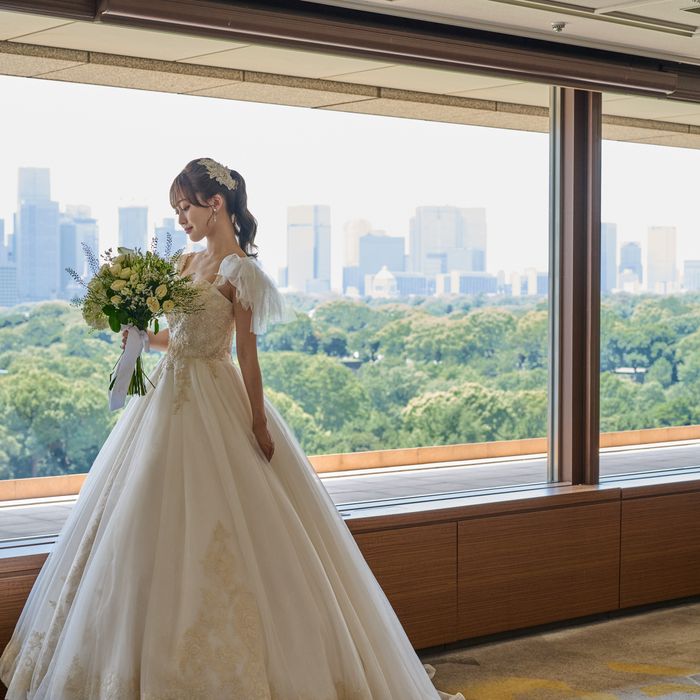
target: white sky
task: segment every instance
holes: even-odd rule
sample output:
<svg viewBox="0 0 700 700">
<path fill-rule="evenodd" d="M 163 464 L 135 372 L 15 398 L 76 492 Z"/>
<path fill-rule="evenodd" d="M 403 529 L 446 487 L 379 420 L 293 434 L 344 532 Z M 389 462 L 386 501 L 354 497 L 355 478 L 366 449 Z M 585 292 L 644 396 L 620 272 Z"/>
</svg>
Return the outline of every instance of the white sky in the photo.
<svg viewBox="0 0 700 700">
<path fill-rule="evenodd" d="M 257 239 L 261 262 L 275 278 L 286 260 L 286 206 L 323 203 L 331 206 L 332 240 L 332 287 L 340 289 L 343 259 L 343 225 L 351 218 L 367 218 L 375 228 L 408 238 L 409 220 L 417 205 L 446 205 L 486 208 L 488 229 L 487 266 L 490 272 L 520 270 L 530 266 L 547 269 L 548 136 L 543 134 L 160 93 L 0 76 L 2 153 L 0 157 L 0 215 L 9 234 L 16 205 L 18 166 L 50 167 L 52 198 L 61 204 L 89 204 L 100 226 L 101 249 L 116 244 L 118 206 L 136 204 L 149 206 L 149 237 L 155 222 L 172 215 L 168 200 L 169 183 L 191 158 L 210 156 L 239 171 L 247 182 L 249 208 L 259 221 Z M 700 151 L 608 142 L 604 143 L 603 220 L 617 222 L 619 239 L 645 242 L 648 225 L 678 226 L 679 259 L 700 258 L 699 204 L 694 175 L 700 171 Z"/>
</svg>

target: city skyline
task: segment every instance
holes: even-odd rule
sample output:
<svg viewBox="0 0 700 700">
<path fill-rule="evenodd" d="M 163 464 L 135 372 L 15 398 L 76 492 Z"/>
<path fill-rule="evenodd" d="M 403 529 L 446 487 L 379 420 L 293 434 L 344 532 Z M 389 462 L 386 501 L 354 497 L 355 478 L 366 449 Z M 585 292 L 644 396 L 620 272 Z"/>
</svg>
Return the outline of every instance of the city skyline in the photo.
<svg viewBox="0 0 700 700">
<path fill-rule="evenodd" d="M 495 274 L 486 271 L 488 230 L 484 208 L 417 207 L 410 221 L 409 253 L 405 253 L 407 239 L 373 229 L 368 221 L 360 219 L 347 222 L 343 228 L 343 280 L 341 293 L 352 297 L 369 296 L 405 297 L 414 294 L 421 296 L 463 294 L 547 295 L 548 274 L 533 267 Z M 72 297 L 78 289 L 67 273 L 68 267 L 86 275 L 88 271 L 80 246 L 87 244 L 97 255 L 99 226 L 88 205 L 64 205 L 51 199 L 51 174 L 48 168 L 19 167 L 17 175 L 18 195 L 14 233 L 5 240 L 4 221 L 0 220 L 0 305 L 12 305 L 16 300 L 27 301 Z M 649 226 L 647 230 L 647 282 L 644 286 L 640 242 L 617 242 L 617 223 L 601 222 L 601 290 L 603 294 L 616 291 L 670 293 L 685 289 L 697 291 L 700 281 L 700 261 L 685 259 L 679 267 L 676 227 Z M 287 250 L 292 252 L 278 272 L 278 284 L 293 291 L 315 294 L 330 293 L 331 213 L 328 205 L 290 206 L 287 210 Z M 173 237 L 171 250 L 202 248 L 189 243 L 185 233 L 175 230 L 175 218 L 165 218 L 148 233 L 148 207 L 119 207 L 119 245 L 146 249 L 157 236 L 159 252 L 163 252 L 168 233 Z"/>
<path fill-rule="evenodd" d="M 548 264 L 548 168 L 549 140 L 546 134 L 179 95 L 0 76 L 0 85 L 9 108 L 3 114 L 3 122 L 12 133 L 32 135 L 7 143 L 0 172 L 0 215 L 10 233 L 17 194 L 16 171 L 21 166 L 50 168 L 53 176 L 52 197 L 62 205 L 89 204 L 100 226 L 100 249 L 118 244 L 118 208 L 128 206 L 148 206 L 148 232 L 159 222 L 174 215 L 166 198 L 171 180 L 189 159 L 207 154 L 240 171 L 247 183 L 249 208 L 259 221 L 257 242 L 264 267 L 275 277 L 287 261 L 286 216 L 288 206 L 327 205 L 331 212 L 331 288 L 341 291 L 345 224 L 355 219 L 366 219 L 372 229 L 409 239 L 411 218 L 418 206 L 484 207 L 489 231 L 489 273 L 532 267 L 543 270 Z M 695 196 L 692 176 L 700 166 L 700 152 L 686 149 L 604 141 L 602 220 L 616 222 L 618 244 L 639 240 L 646 261 L 646 230 L 651 226 L 671 226 L 677 229 L 679 259 L 700 259 L 700 204 Z M 45 104 L 52 104 L 52 120 L 45 121 Z M 99 114 L 99 119 L 81 119 L 86 112 Z"/>
</svg>

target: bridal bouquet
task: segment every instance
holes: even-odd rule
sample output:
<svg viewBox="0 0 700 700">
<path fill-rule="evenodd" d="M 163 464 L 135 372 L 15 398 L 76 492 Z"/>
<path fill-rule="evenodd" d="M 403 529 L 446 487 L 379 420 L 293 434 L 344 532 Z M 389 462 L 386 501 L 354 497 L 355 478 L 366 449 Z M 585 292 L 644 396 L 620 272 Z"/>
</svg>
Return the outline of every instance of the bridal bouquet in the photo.
<svg viewBox="0 0 700 700">
<path fill-rule="evenodd" d="M 152 241 L 151 250 L 142 253 L 140 249 L 118 248 L 116 256 L 109 248 L 101 257 L 105 262 L 101 265 L 92 250 L 82 243 L 93 278 L 86 284 L 74 269 L 65 268 L 72 278 L 87 290 L 85 296 L 73 300 L 73 304 L 81 308 L 83 317 L 87 324 L 94 329 L 110 328 L 115 332 L 129 330 L 126 345 L 110 376 L 109 393 L 110 409 L 114 410 L 123 406 L 127 395 L 144 395 L 146 391 L 146 377 L 140 355 L 148 346 L 147 328 L 151 325 L 155 334 L 159 331 L 159 317 L 172 312 L 191 313 L 201 309 L 197 302 L 200 290 L 189 282 L 189 278 L 179 276 L 175 267 L 181 251 L 169 256 L 171 241 L 168 233 L 165 257 L 156 254 L 157 238 Z"/>
</svg>

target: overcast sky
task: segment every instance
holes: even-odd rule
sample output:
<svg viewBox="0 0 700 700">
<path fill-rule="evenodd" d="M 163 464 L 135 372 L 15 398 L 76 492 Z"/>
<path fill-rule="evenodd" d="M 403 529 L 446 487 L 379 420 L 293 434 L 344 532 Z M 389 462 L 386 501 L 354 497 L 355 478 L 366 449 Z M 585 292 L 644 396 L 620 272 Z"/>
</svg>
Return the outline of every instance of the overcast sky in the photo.
<svg viewBox="0 0 700 700">
<path fill-rule="evenodd" d="M 19 166 L 50 167 L 52 196 L 64 208 L 66 204 L 88 204 L 99 223 L 102 249 L 116 243 L 118 206 L 148 205 L 150 237 L 154 222 L 173 215 L 168 202 L 169 183 L 191 158 L 210 156 L 239 171 L 247 182 L 249 208 L 259 221 L 257 239 L 262 264 L 275 276 L 286 260 L 286 206 L 323 203 L 331 207 L 333 288 L 340 288 L 343 259 L 343 225 L 352 218 L 367 218 L 375 228 L 408 238 L 409 220 L 417 205 L 446 205 L 486 208 L 488 231 L 487 266 L 490 272 L 521 270 L 529 266 L 547 268 L 548 135 L 543 134 L 216 99 L 0 76 L 2 153 L 0 157 L 0 213 L 9 234 L 17 196 L 17 170 Z M 700 257 L 700 203 L 696 188 L 700 151 L 608 142 L 604 143 L 603 220 L 618 223 L 619 239 L 645 242 L 648 225 L 678 226 L 678 260 Z"/>
</svg>

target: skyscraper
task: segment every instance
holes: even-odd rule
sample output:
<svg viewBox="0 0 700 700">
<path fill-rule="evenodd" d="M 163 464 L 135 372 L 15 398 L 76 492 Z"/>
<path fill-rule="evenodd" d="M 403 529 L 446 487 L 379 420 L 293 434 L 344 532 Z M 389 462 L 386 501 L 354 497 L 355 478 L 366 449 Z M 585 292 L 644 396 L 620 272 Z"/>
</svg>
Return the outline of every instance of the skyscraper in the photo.
<svg viewBox="0 0 700 700">
<path fill-rule="evenodd" d="M 647 263 L 648 277 L 648 289 L 653 292 L 662 293 L 668 293 L 676 290 L 676 228 L 665 226 L 653 226 L 648 229 Z"/>
<path fill-rule="evenodd" d="M 343 228 L 345 251 L 344 266 L 351 267 L 359 265 L 360 245 L 359 241 L 361 237 L 369 233 L 372 229 L 371 223 L 367 220 L 363 219 L 354 219 L 345 223 Z"/>
<path fill-rule="evenodd" d="M 17 271 L 16 266 L 12 260 L 9 246 L 5 239 L 4 228 L 4 220 L 0 218 L 0 307 L 6 307 L 16 305 L 19 301 L 17 283 Z"/>
<path fill-rule="evenodd" d="M 330 207 L 326 205 L 288 206 L 287 222 L 288 262 L 287 280 L 289 288 L 306 293 L 322 293 L 330 290 Z"/>
<path fill-rule="evenodd" d="M 369 233 L 372 229 L 371 223 L 364 219 L 353 219 L 345 223 L 343 228 L 344 240 L 344 256 L 342 289 L 344 294 L 349 294 L 353 296 L 358 296 L 364 288 L 364 277 L 360 269 L 360 238 Z"/>
<path fill-rule="evenodd" d="M 620 257 L 619 272 L 621 275 L 627 271 L 631 271 L 636 277 L 638 283 L 643 282 L 643 271 L 641 259 L 641 245 L 637 242 L 629 242 L 621 245 L 620 252 Z"/>
<path fill-rule="evenodd" d="M 700 291 L 700 260 L 684 260 L 683 283 L 683 288 L 687 291 Z"/>
<path fill-rule="evenodd" d="M 416 215 L 410 219 L 410 270 L 431 276 L 456 270 L 461 271 L 484 271 L 486 267 L 486 225 L 485 208 L 459 208 L 452 206 L 423 206 L 416 208 Z"/>
<path fill-rule="evenodd" d="M 70 268 L 82 275 L 83 271 L 83 265 L 82 260 L 84 257 L 79 249 L 77 241 L 76 225 L 73 219 L 67 216 L 61 216 L 59 227 L 60 243 L 60 275 L 61 291 L 63 296 L 72 296 L 69 290 L 75 283 L 73 279 L 65 269 Z"/>
<path fill-rule="evenodd" d="M 613 223 L 601 223 L 601 272 L 600 289 L 603 294 L 610 293 L 617 285 L 617 265 L 616 261 L 617 245 L 617 225 Z"/>
<path fill-rule="evenodd" d="M 404 237 L 395 237 L 389 236 L 384 232 L 377 231 L 366 234 L 359 238 L 359 273 L 360 293 L 365 294 L 365 280 L 367 275 L 372 275 L 379 272 L 384 266 L 391 272 L 403 272 L 405 260 L 404 254 L 405 242 Z"/>
<path fill-rule="evenodd" d="M 64 218 L 64 221 L 70 221 L 75 228 L 76 266 L 73 268 L 83 277 L 90 276 L 91 272 L 82 246 L 84 244 L 91 249 L 98 258 L 101 252 L 99 246 L 99 232 L 97 220 L 91 217 L 91 211 L 89 206 L 85 205 L 67 205 Z"/>
<path fill-rule="evenodd" d="M 147 224 L 148 212 L 147 207 L 135 206 L 119 207 L 119 247 L 140 248 L 143 252 L 147 249 L 149 242 L 147 239 Z"/>
<path fill-rule="evenodd" d="M 58 203 L 50 200 L 50 174 L 47 168 L 19 168 L 18 179 L 18 204 L 16 222 L 17 280 L 20 299 L 32 301 L 56 298 L 60 291 L 60 247 Z"/>
</svg>

